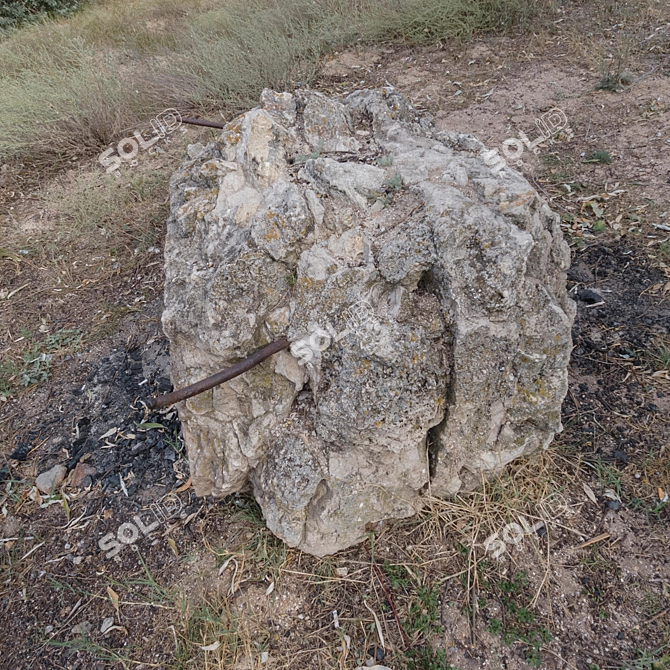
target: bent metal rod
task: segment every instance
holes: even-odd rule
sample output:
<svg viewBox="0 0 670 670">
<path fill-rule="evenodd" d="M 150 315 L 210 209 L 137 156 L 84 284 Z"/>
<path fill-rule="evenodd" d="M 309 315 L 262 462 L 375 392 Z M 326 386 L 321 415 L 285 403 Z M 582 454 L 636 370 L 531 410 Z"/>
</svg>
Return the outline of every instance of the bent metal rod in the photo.
<svg viewBox="0 0 670 670">
<path fill-rule="evenodd" d="M 154 409 L 165 407 L 197 395 L 238 376 L 249 370 L 276 353 L 289 347 L 290 343 L 287 339 L 281 338 L 256 351 L 238 363 L 207 378 L 188 386 L 170 393 L 158 396 L 147 402 L 147 408 Z"/>
</svg>

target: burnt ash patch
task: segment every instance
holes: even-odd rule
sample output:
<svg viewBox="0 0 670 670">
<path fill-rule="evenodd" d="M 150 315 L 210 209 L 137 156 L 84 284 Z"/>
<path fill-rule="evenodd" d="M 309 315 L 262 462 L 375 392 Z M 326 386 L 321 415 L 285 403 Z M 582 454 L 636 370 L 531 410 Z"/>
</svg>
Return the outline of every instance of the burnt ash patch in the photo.
<svg viewBox="0 0 670 670">
<path fill-rule="evenodd" d="M 96 468 L 91 483 L 101 482 L 103 490 L 120 490 L 119 476 L 132 478 L 126 487 L 129 497 L 141 489 L 147 489 L 159 482 L 170 488 L 177 483 L 174 465 L 178 461 L 180 425 L 175 411 L 149 413 L 143 403 L 155 394 L 172 390 L 169 376 L 169 356 L 167 340 L 162 339 L 129 351 L 115 350 L 94 365 L 83 384 L 71 387 L 65 393 L 66 401 L 59 405 L 60 415 L 47 420 L 36 430 L 17 435 L 17 446 L 9 458 L 23 461 L 30 458 L 29 454 L 45 435 L 49 436 L 49 448 L 40 460 L 40 471 L 58 462 L 64 462 L 69 472 L 82 460 Z M 147 430 L 137 429 L 142 424 L 161 424 L 164 428 Z M 117 430 L 106 438 L 101 437 L 113 429 Z M 62 429 L 72 426 L 68 434 Z"/>
<path fill-rule="evenodd" d="M 650 265 L 649 261 L 634 245 L 594 245 L 575 257 L 567 278 L 570 293 L 577 303 L 577 314 L 573 330 L 573 349 L 570 366 L 570 390 L 563 407 L 564 422 L 569 428 L 566 436 L 578 444 L 583 452 L 599 456 L 618 466 L 644 459 L 655 445 L 666 422 L 661 405 L 666 394 L 636 367 L 642 367 L 655 347 L 670 334 L 670 302 L 648 292 L 653 285 L 664 280 L 664 273 Z"/>
</svg>

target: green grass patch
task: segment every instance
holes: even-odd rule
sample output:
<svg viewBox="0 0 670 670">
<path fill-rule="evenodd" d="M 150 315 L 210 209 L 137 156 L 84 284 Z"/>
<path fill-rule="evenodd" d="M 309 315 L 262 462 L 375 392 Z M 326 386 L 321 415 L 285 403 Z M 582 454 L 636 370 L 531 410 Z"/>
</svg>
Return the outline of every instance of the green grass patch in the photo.
<svg viewBox="0 0 670 670">
<path fill-rule="evenodd" d="M 417 589 L 412 602 L 409 608 L 407 620 L 405 624 L 405 628 L 408 633 L 418 632 L 428 638 L 432 635 L 443 632 L 443 628 L 440 623 L 440 614 L 439 601 L 436 589 L 431 588 L 430 586 L 424 585 Z"/>
<path fill-rule="evenodd" d="M 76 0 L 5 0 L 0 5 L 0 33 L 19 27 L 26 23 L 30 23 L 49 18 L 66 16 L 77 10 L 83 3 Z"/>
<path fill-rule="evenodd" d="M 596 86 L 596 90 L 606 90 L 615 92 L 620 90 L 622 86 L 629 85 L 632 83 L 632 78 L 629 74 L 613 73 L 606 73 Z"/>
<path fill-rule="evenodd" d="M 651 355 L 655 368 L 658 370 L 670 370 L 670 347 L 660 343 L 654 351 L 653 349 Z"/>
<path fill-rule="evenodd" d="M 445 651 L 440 649 L 435 650 L 430 647 L 416 647 L 404 653 L 407 660 L 407 670 L 456 670 L 455 666 L 447 662 Z"/>
<path fill-rule="evenodd" d="M 0 395 L 10 397 L 17 394 L 21 388 L 25 388 L 48 381 L 54 355 L 63 355 L 68 352 L 79 351 L 83 334 L 78 329 L 72 330 L 63 329 L 47 336 L 44 342 L 34 342 L 32 334 L 24 329 L 21 335 L 26 339 L 27 343 L 17 360 L 7 357 L 0 360 Z"/>
<path fill-rule="evenodd" d="M 395 589 L 409 587 L 411 583 L 411 579 L 409 574 L 405 567 L 401 565 L 394 565 L 390 563 L 388 559 L 385 559 L 383 565 L 383 570 L 390 582 L 392 587 Z"/>
<path fill-rule="evenodd" d="M 663 653 L 667 648 L 668 644 L 652 652 L 637 650 L 635 659 L 623 661 L 622 666 L 625 670 L 670 670 L 670 653 Z"/>
<path fill-rule="evenodd" d="M 528 581 L 527 572 L 518 572 L 510 580 L 490 581 L 485 582 L 486 589 L 500 604 L 504 611 L 504 615 L 492 617 L 488 620 L 488 631 L 494 635 L 500 635 L 504 643 L 508 646 L 518 642 L 524 645 L 526 662 L 535 667 L 540 667 L 542 662 L 541 653 L 542 646 L 551 641 L 552 636 L 548 629 L 537 622 L 535 613 L 530 607 L 527 593 Z M 486 600 L 482 599 L 479 609 L 486 609 Z"/>
<path fill-rule="evenodd" d="M 589 163 L 611 164 L 612 158 L 609 152 L 605 150 L 597 150 L 589 153 L 586 157 L 584 162 Z"/>
</svg>

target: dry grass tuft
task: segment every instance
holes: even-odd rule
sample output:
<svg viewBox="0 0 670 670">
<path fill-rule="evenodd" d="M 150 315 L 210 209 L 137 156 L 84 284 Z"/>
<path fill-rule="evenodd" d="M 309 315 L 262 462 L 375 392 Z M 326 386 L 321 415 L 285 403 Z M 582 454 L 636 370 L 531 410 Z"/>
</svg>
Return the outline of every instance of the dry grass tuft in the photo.
<svg viewBox="0 0 670 670">
<path fill-rule="evenodd" d="M 564 504 L 559 493 L 573 483 L 578 466 L 553 449 L 534 458 L 509 465 L 498 478 L 483 481 L 478 490 L 446 499 L 428 498 L 425 510 L 415 518 L 384 524 L 358 546 L 321 560 L 287 548 L 265 529 L 258 507 L 251 497 L 239 495 L 226 504 L 212 507 L 200 528 L 202 542 L 215 559 L 214 573 L 221 575 L 214 590 L 206 595 L 206 602 L 194 605 L 182 616 L 180 644 L 194 656 L 206 654 L 212 668 L 225 668 L 225 660 L 253 664 L 267 651 L 279 668 L 326 667 L 354 667 L 365 663 L 368 650 L 380 644 L 376 615 L 387 648 L 383 663 L 400 670 L 447 669 L 451 667 L 437 642 L 444 631 L 445 619 L 463 612 L 474 630 L 477 623 L 477 602 L 512 576 L 504 576 L 515 560 L 510 551 L 500 563 L 487 551 L 485 539 L 523 516 L 531 523 L 542 521 L 546 530 L 544 539 L 537 536 L 524 538 L 524 552 L 535 552 L 542 574 L 538 583 L 525 587 L 528 611 L 532 611 L 547 585 L 549 566 L 545 548 L 557 515 L 556 505 Z M 268 627 L 267 622 L 282 622 L 282 594 L 290 594 L 305 615 L 299 640 L 281 626 Z M 209 653 L 200 649 L 218 639 L 222 645 Z M 333 611 L 337 611 L 338 628 L 334 627 Z M 220 544 L 212 544 L 213 537 L 221 537 Z M 450 607 L 455 614 L 444 614 Z"/>
<path fill-rule="evenodd" d="M 121 317 L 159 295 L 162 264 L 159 254 L 167 210 L 167 181 L 172 168 L 171 161 L 155 168 L 146 156 L 142 171 L 126 172 L 122 178 L 115 179 L 101 171 L 78 170 L 54 183 L 40 193 L 39 206 L 21 213 L 21 219 L 11 219 L 2 226 L 3 248 L 0 258 L 0 325 L 3 335 L 0 339 L 0 396 L 14 396 L 26 388 L 47 380 L 55 364 L 74 351 L 62 346 L 62 339 L 77 330 L 77 351 L 114 332 Z"/>
<path fill-rule="evenodd" d="M 211 0 L 139 0 L 131 5 L 118 0 L 90 7 L 67 20 L 31 26 L 0 41 L 0 86 L 4 92 L 0 102 L 0 158 L 25 156 L 50 162 L 64 161 L 76 155 L 93 153 L 169 106 L 185 111 L 224 111 L 227 115 L 255 104 L 263 87 L 291 88 L 298 82 L 308 83 L 313 79 L 321 57 L 334 46 L 358 40 L 400 39 L 415 43 L 466 37 L 474 32 L 507 28 L 526 19 L 532 4 L 525 0 L 415 0 L 406 4 L 393 0 L 232 0 L 222 5 Z"/>
</svg>

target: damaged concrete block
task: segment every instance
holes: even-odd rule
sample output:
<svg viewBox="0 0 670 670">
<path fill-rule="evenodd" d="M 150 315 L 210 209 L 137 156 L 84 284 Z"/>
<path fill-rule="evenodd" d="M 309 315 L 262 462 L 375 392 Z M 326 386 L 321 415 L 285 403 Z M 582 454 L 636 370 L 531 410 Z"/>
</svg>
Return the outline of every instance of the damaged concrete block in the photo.
<svg viewBox="0 0 670 670">
<path fill-rule="evenodd" d="M 251 484 L 270 529 L 289 544 L 321 557 L 362 541 L 367 528 L 383 519 L 408 517 L 420 509 L 429 481 L 432 494 L 445 495 L 477 484 L 483 473 L 497 472 L 511 460 L 547 446 L 560 428 L 560 406 L 566 391 L 574 307 L 564 286 L 570 256 L 556 216 L 521 174 L 507 168 L 493 172 L 481 154 L 486 148 L 472 136 L 437 131 L 429 117 L 418 113 L 394 89 L 360 90 L 340 99 L 305 90 L 295 94 L 263 91 L 262 106 L 231 121 L 218 140 L 193 152 L 171 179 L 171 208 L 166 245 L 165 333 L 170 337 L 172 381 L 177 389 L 233 364 L 274 339 L 288 337 L 292 347 L 230 382 L 182 403 L 179 408 L 196 494 L 222 497 Z"/>
</svg>

